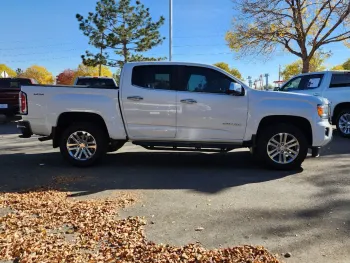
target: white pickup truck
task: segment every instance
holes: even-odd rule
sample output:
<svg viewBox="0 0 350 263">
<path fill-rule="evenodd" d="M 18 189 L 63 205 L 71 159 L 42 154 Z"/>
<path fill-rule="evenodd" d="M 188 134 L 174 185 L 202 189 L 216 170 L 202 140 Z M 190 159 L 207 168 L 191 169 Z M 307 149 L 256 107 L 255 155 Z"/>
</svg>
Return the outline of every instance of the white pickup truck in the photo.
<svg viewBox="0 0 350 263">
<path fill-rule="evenodd" d="M 279 90 L 286 92 L 300 93 L 305 94 L 323 97 L 329 100 L 331 107 L 331 113 L 332 123 L 336 125 L 338 131 L 342 136 L 350 138 L 350 71 L 327 71 L 323 72 L 316 72 L 297 75 L 285 83 Z"/>
<path fill-rule="evenodd" d="M 22 137 L 29 137 L 33 134 L 40 135 L 39 141 L 53 140 L 53 147 L 59 147 L 63 157 L 76 166 L 91 166 L 108 151 L 116 151 L 127 141 L 151 150 L 197 151 L 208 152 L 227 152 L 239 147 L 248 147 L 261 163 L 276 169 L 298 169 L 306 157 L 308 150 L 321 147 L 331 141 L 332 135 L 327 102 L 314 96 L 275 92 L 258 91 L 251 89 L 237 79 L 221 69 L 207 65 L 187 63 L 157 62 L 126 63 L 121 73 L 119 89 L 104 89 L 85 86 L 22 86 L 20 94 L 20 110 L 24 118 L 18 125 L 22 132 Z"/>
</svg>

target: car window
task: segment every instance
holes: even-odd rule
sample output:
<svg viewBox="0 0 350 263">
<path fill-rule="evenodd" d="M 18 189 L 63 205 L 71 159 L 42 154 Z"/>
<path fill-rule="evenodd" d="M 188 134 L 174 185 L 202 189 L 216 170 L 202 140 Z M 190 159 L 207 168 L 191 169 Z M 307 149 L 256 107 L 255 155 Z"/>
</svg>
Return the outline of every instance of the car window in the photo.
<svg viewBox="0 0 350 263">
<path fill-rule="evenodd" d="M 0 78 L 0 89 L 3 88 L 9 88 L 10 86 L 10 80 L 8 79 L 4 79 Z"/>
<path fill-rule="evenodd" d="M 112 79 L 96 78 L 79 78 L 76 84 L 77 85 L 81 85 L 93 87 L 100 88 L 113 89 L 117 87 Z"/>
<path fill-rule="evenodd" d="M 289 91 L 306 90 L 315 89 L 319 87 L 321 83 L 323 78 L 323 74 L 314 74 L 312 75 L 308 75 L 297 77 L 293 79 L 288 82 L 282 87 L 281 86 L 280 91 Z"/>
<path fill-rule="evenodd" d="M 302 77 L 301 84 L 299 85 L 299 89 L 304 90 L 315 89 L 319 87 L 321 83 L 323 78 L 323 74 L 315 74 L 311 75 L 307 75 Z"/>
<path fill-rule="evenodd" d="M 18 79 L 18 81 L 20 84 L 21 85 L 32 85 L 32 81 L 29 79 Z"/>
<path fill-rule="evenodd" d="M 12 78 L 14 79 L 8 78 L 6 79 L 0 79 L 0 88 L 20 88 L 21 85 L 32 85 L 32 83 L 30 79 L 20 79 Z"/>
<path fill-rule="evenodd" d="M 175 90 L 172 86 L 172 77 L 174 70 L 174 66 L 168 66 L 162 65 L 158 66 L 152 65 L 145 66 L 134 66 L 132 74 L 132 85 L 144 88 L 154 89 L 167 90 Z"/>
<path fill-rule="evenodd" d="M 343 74 L 333 74 L 330 86 L 330 88 L 350 87 L 350 73 L 347 73 Z"/>
<path fill-rule="evenodd" d="M 230 86 L 231 82 L 235 81 L 218 71 L 208 68 L 202 67 L 186 66 L 182 68 L 182 74 L 183 82 L 181 90 L 185 91 L 194 92 L 217 93 L 222 93 L 220 94 L 226 93 Z"/>
<path fill-rule="evenodd" d="M 298 78 L 295 78 L 286 83 L 286 84 L 279 89 L 281 91 L 290 91 L 299 90 L 299 86 L 301 81 L 301 77 L 296 77 Z"/>
</svg>

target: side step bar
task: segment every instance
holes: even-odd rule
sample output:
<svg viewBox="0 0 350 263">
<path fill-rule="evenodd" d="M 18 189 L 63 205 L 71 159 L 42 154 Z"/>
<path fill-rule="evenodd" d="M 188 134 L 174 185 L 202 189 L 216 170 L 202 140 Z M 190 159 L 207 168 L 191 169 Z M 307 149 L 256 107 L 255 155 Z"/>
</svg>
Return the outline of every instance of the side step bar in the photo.
<svg viewBox="0 0 350 263">
<path fill-rule="evenodd" d="M 236 148 L 242 147 L 242 144 L 238 143 L 214 143 L 192 142 L 181 142 L 151 141 L 134 141 L 133 144 L 140 146 L 148 150 L 156 150 L 179 151 L 189 151 L 212 152 L 228 152 Z"/>
<path fill-rule="evenodd" d="M 52 135 L 44 137 L 42 137 L 38 138 L 39 141 L 42 142 L 47 141 L 52 139 Z"/>
</svg>

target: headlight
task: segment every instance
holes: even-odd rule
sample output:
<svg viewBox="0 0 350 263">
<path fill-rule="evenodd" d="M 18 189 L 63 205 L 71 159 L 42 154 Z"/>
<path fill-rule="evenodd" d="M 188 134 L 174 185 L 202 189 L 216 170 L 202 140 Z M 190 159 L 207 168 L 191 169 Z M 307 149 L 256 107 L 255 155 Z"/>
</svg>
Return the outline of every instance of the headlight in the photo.
<svg viewBox="0 0 350 263">
<path fill-rule="evenodd" d="M 329 117 L 329 106 L 327 105 L 321 105 L 320 103 L 317 107 L 318 114 L 321 118 L 326 119 L 330 118 Z"/>
</svg>

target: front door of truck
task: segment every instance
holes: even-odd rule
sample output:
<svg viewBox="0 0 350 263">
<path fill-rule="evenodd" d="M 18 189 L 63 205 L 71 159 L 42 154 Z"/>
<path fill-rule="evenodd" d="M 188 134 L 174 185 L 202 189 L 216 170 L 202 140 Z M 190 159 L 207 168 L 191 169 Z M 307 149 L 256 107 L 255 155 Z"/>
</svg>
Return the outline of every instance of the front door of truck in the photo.
<svg viewBox="0 0 350 263">
<path fill-rule="evenodd" d="M 232 83 L 237 81 L 214 69 L 204 67 L 192 66 L 179 66 L 180 76 L 181 83 L 178 84 L 179 88 L 177 96 L 177 139 L 183 141 L 230 142 L 240 142 L 243 140 L 246 128 L 248 109 L 248 100 L 247 96 L 240 96 L 228 95 L 227 91 Z"/>
</svg>

